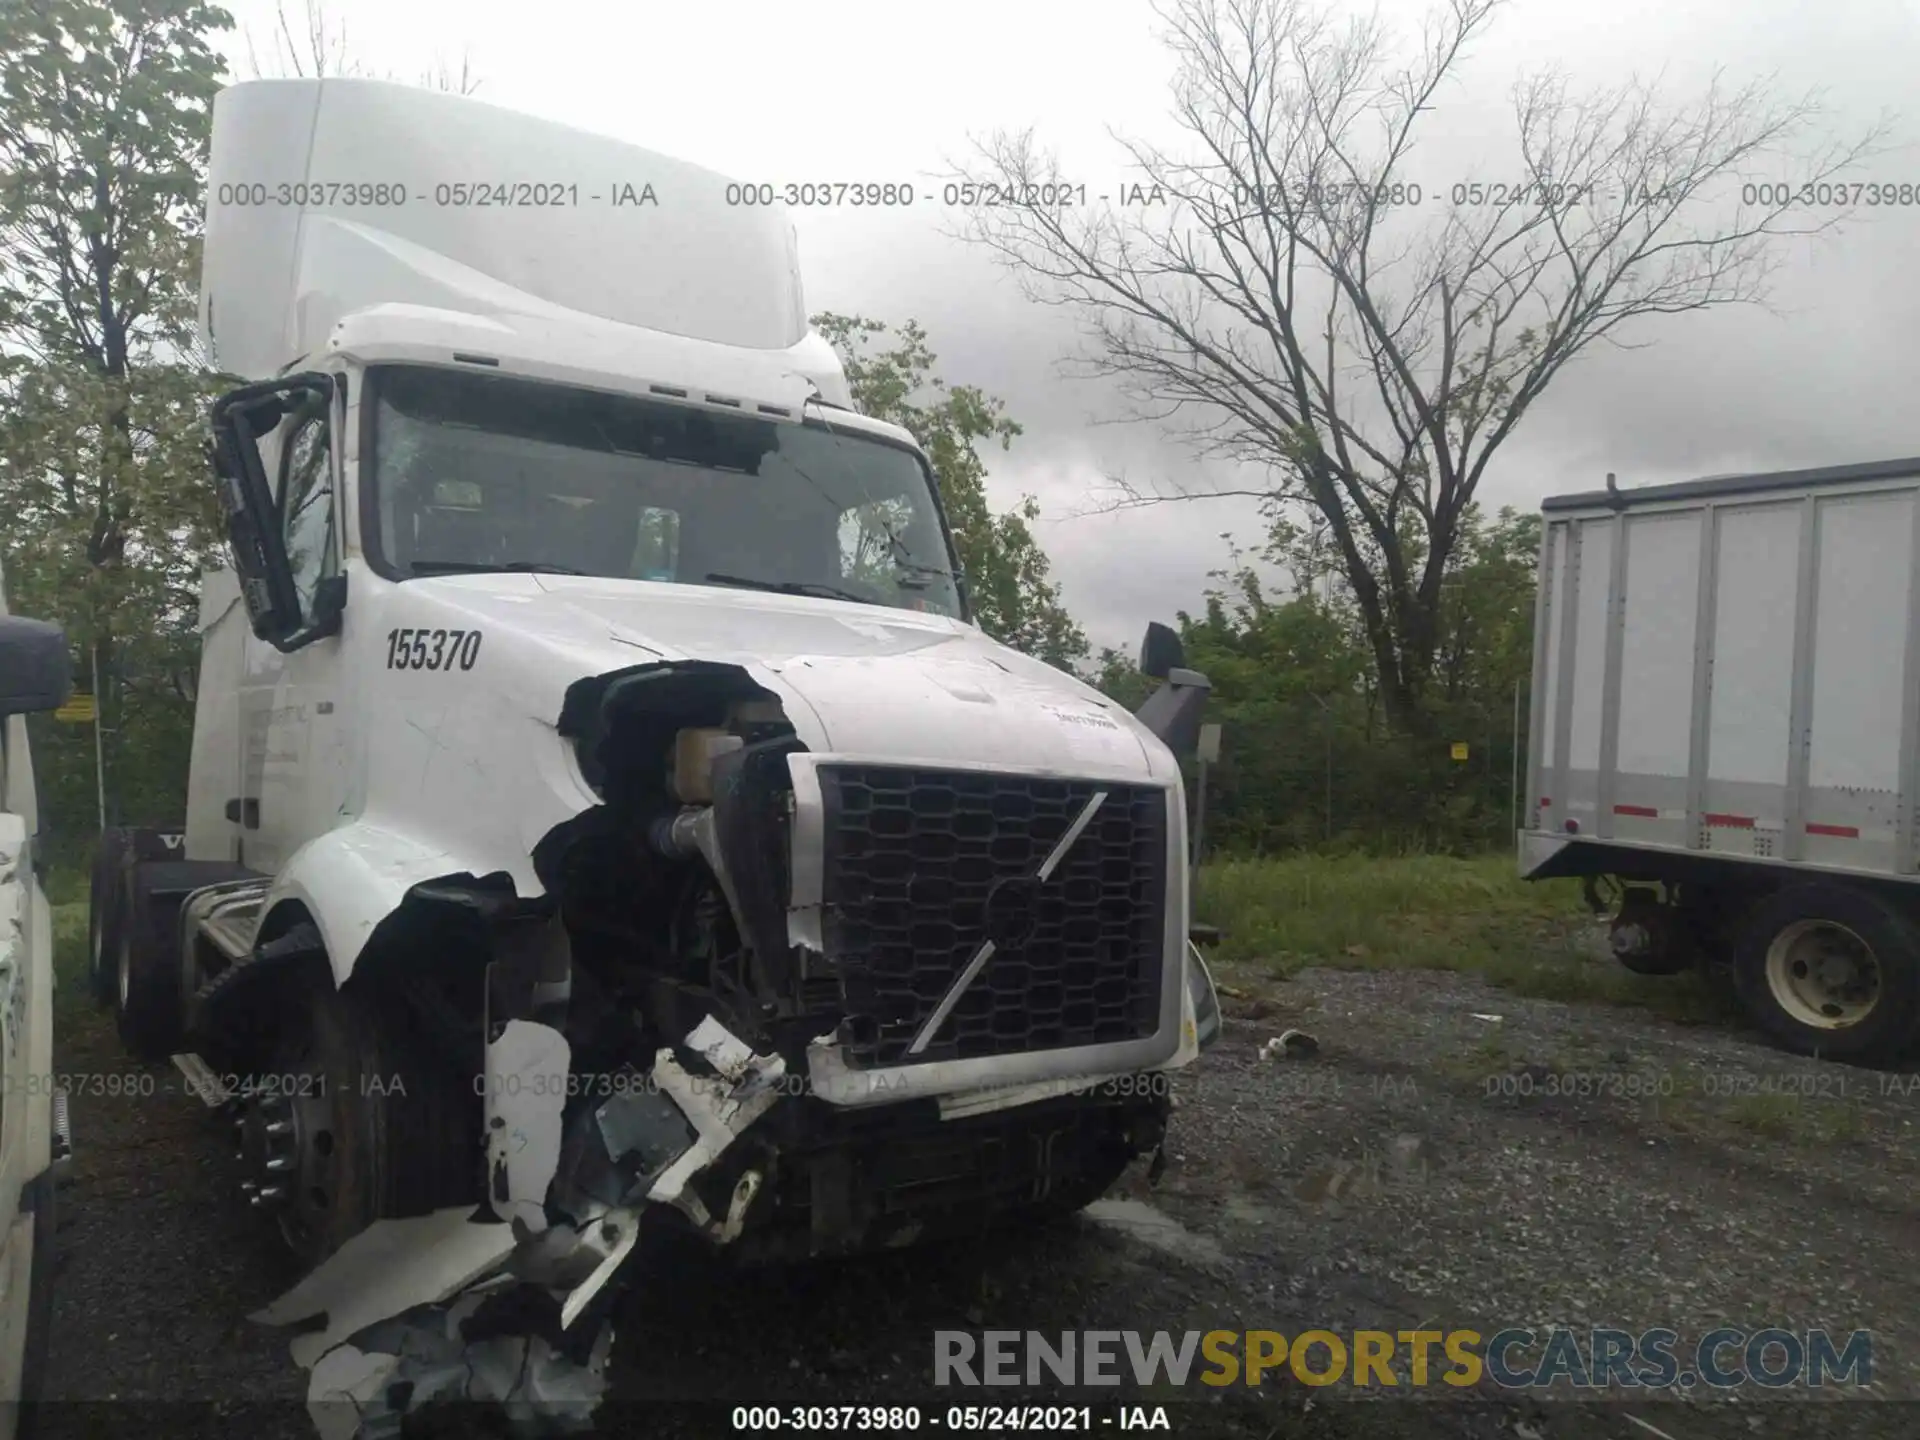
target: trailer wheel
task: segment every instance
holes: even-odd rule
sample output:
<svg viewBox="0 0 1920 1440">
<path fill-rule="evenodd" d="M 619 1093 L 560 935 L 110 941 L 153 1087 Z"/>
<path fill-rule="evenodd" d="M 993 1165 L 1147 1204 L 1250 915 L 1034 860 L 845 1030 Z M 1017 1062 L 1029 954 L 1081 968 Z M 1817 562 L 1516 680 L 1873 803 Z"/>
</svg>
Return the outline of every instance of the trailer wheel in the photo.
<svg viewBox="0 0 1920 1440">
<path fill-rule="evenodd" d="M 1743 926 L 1734 957 L 1734 975 L 1741 1004 L 1753 1021 L 1779 1045 L 1796 1053 L 1871 1063 L 1897 1058 L 1911 1041 L 1920 1018 L 1920 934 L 1904 916 L 1871 893 L 1840 884 L 1817 882 L 1787 887 L 1759 902 Z"/>
<path fill-rule="evenodd" d="M 1679 974 L 1690 966 L 1692 959 L 1687 943 L 1689 937 L 1675 907 L 1662 902 L 1657 891 L 1645 886 L 1622 886 L 1619 908 L 1609 925 L 1609 946 L 1616 960 L 1631 972 L 1648 977 L 1664 977 Z"/>
<path fill-rule="evenodd" d="M 1689 935 L 1689 948 L 1695 973 L 1716 1002 L 1729 1008 L 1738 1007 L 1738 990 L 1735 977 L 1734 956 L 1743 917 L 1754 902 L 1753 896 L 1712 886 L 1680 885 L 1677 901 Z"/>
<path fill-rule="evenodd" d="M 183 1025 L 179 943 L 157 921 L 153 891 L 154 866 L 135 862 L 123 867 L 115 932 L 115 988 L 113 996 L 117 1027 L 124 1046 L 137 1058 L 149 1061 L 167 1058 L 178 1046 Z"/>
<path fill-rule="evenodd" d="M 250 1176 L 244 1183 L 254 1206 L 272 1214 L 288 1247 L 305 1266 L 316 1265 L 375 1220 L 423 1215 L 447 1206 L 477 1204 L 481 1197 L 479 1145 L 481 1106 L 472 1086 L 434 1062 L 426 1042 L 410 1032 L 404 1009 L 388 998 L 337 990 L 322 958 L 283 988 L 274 1058 L 246 1101 L 240 1127 L 241 1148 Z"/>
<path fill-rule="evenodd" d="M 116 970 L 124 912 L 123 901 L 125 876 L 134 848 L 132 839 L 124 829 L 112 828 L 102 831 L 93 855 L 89 891 L 89 986 L 98 1005 L 112 1004 L 116 989 Z"/>
</svg>

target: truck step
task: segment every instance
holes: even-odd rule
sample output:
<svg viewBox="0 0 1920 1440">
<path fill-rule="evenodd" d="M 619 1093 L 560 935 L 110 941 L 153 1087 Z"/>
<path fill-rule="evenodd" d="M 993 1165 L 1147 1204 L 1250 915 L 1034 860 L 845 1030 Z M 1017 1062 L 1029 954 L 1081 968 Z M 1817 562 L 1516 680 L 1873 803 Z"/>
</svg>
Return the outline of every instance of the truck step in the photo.
<svg viewBox="0 0 1920 1440">
<path fill-rule="evenodd" d="M 216 1109 L 235 1098 L 202 1057 L 194 1052 L 175 1053 L 170 1059 L 186 1080 L 188 1093 L 198 1098 L 210 1109 Z"/>
<path fill-rule="evenodd" d="M 194 892 L 183 907 L 183 924 L 216 947 L 231 961 L 238 962 L 250 955 L 270 880 L 259 878 L 226 882 L 204 887 Z"/>
<path fill-rule="evenodd" d="M 51 1096 L 51 1167 L 57 1183 L 69 1176 L 72 1168 L 73 1150 L 68 1094 L 64 1088 L 57 1088 Z"/>
</svg>

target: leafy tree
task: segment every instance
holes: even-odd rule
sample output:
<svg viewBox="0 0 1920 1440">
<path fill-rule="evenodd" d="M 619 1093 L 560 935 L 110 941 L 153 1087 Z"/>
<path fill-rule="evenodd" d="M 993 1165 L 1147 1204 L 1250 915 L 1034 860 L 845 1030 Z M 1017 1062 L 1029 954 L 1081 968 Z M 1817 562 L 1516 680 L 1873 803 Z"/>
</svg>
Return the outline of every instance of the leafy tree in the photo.
<svg viewBox="0 0 1920 1440">
<path fill-rule="evenodd" d="M 884 322 L 823 312 L 812 321 L 842 357 L 856 404 L 863 413 L 898 424 L 913 433 L 931 460 L 978 622 L 989 634 L 1029 654 L 1068 669 L 1090 653 L 1085 636 L 1063 606 L 1048 560 L 1030 528 L 1039 515 L 1038 502 L 1029 496 L 1011 511 L 993 513 L 985 489 L 987 467 L 977 445 L 996 441 L 1004 451 L 1022 429 L 1002 413 L 1004 403 L 971 386 L 949 386 L 932 373 L 936 359 L 920 326 L 911 320 L 892 333 Z M 892 340 L 891 348 L 875 349 L 883 336 Z"/>
<path fill-rule="evenodd" d="M 195 293 L 210 107 L 224 68 L 210 38 L 232 25 L 225 11 L 197 0 L 37 0 L 0 9 L 0 441 L 0 539 L 15 606 L 62 621 L 83 652 L 82 677 L 98 672 L 109 781 L 142 810 L 162 802 L 153 791 L 182 773 L 189 738 L 195 578 L 218 544 L 217 507 L 204 475 L 202 415 L 211 387 L 196 354 Z M 73 820 L 86 813 L 64 789 L 91 790 L 91 736 L 61 726 L 44 736 L 53 812 Z"/>
<path fill-rule="evenodd" d="M 252 31 L 243 32 L 249 67 L 255 78 L 313 78 L 340 77 L 398 79 L 391 72 L 375 76 L 355 54 L 343 19 L 337 21 L 329 14 L 325 0 L 303 0 L 301 16 L 290 18 L 285 0 L 276 3 L 270 63 L 263 63 Z M 420 87 L 464 95 L 474 95 L 483 83 L 464 52 L 457 71 L 441 56 L 419 74 Z"/>
<path fill-rule="evenodd" d="M 1502 0 L 1445 0 L 1409 47 L 1376 16 L 1343 21 L 1310 0 L 1170 0 L 1163 8 L 1179 143 L 1126 145 L 1133 180 L 1118 206 L 1061 207 L 1053 199 L 1069 176 L 1024 133 L 991 138 L 967 179 L 1020 199 L 973 213 L 972 237 L 1014 268 L 1042 299 L 1078 309 L 1093 340 L 1086 368 L 1117 380 L 1150 416 L 1181 422 L 1194 449 L 1245 466 L 1247 488 L 1198 494 L 1249 494 L 1322 528 L 1362 624 L 1381 703 L 1396 729 L 1438 735 L 1432 692 L 1446 625 L 1444 587 L 1489 463 L 1567 367 L 1596 345 L 1629 344 L 1660 317 L 1763 300 L 1778 239 L 1829 230 L 1844 213 L 1809 214 L 1780 189 L 1779 203 L 1737 203 L 1756 177 L 1829 181 L 1884 147 L 1884 123 L 1851 140 L 1827 141 L 1818 97 L 1776 98 L 1764 84 L 1714 85 L 1679 103 L 1636 80 L 1583 96 L 1553 73 L 1514 86 L 1510 144 L 1487 178 L 1467 176 L 1445 196 L 1419 195 L 1421 141 L 1458 94 L 1461 66 Z M 1177 484 L 1138 503 L 1196 496 Z"/>
<path fill-rule="evenodd" d="M 1264 556 L 1288 570 L 1292 593 L 1272 594 L 1240 549 L 1216 576 L 1201 613 L 1179 616 L 1189 660 L 1214 686 L 1208 718 L 1223 725 L 1222 760 L 1210 773 L 1208 833 L 1212 847 L 1252 852 L 1326 847 L 1477 850 L 1508 839 L 1514 745 L 1526 743 L 1513 722 L 1515 686 L 1521 686 L 1522 716 L 1530 668 L 1539 518 L 1504 510 L 1490 520 L 1475 508 L 1462 517 L 1462 542 L 1447 569 L 1431 736 L 1411 735 L 1385 724 L 1363 617 L 1338 563 L 1312 528 L 1276 524 Z M 1150 687 L 1127 656 L 1105 651 L 1098 684 L 1131 709 Z M 1467 761 L 1452 759 L 1451 741 L 1467 743 Z"/>
</svg>

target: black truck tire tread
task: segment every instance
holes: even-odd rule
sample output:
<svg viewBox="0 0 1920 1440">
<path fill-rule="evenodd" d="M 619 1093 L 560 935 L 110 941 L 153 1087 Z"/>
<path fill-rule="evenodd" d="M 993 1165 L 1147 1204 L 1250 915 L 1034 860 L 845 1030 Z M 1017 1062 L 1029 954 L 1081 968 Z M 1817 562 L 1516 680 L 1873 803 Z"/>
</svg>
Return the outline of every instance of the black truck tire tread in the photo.
<svg viewBox="0 0 1920 1440">
<path fill-rule="evenodd" d="M 296 1002 L 310 1007 L 319 1059 L 334 1103 L 335 1125 L 351 1140 L 334 1150 L 344 1179 L 329 1232 L 319 1253 L 300 1257 L 313 1263 L 376 1220 L 417 1216 L 454 1205 L 478 1204 L 482 1197 L 479 1139 L 482 1108 L 470 1076 L 455 1075 L 415 1034 L 404 1002 L 387 990 L 366 991 L 351 983 L 337 991 L 323 960 L 303 963 L 305 983 L 287 989 Z"/>
<path fill-rule="evenodd" d="M 1743 1011 L 1775 1044 L 1794 1053 L 1865 1064 L 1878 1064 L 1898 1059 L 1912 1049 L 1920 1023 L 1920 930 L 1903 912 L 1866 888 L 1822 879 L 1790 885 L 1759 901 L 1744 919 L 1733 953 L 1733 975 Z M 1821 920 L 1848 928 L 1872 951 L 1880 973 L 1881 992 L 1874 1010 L 1852 1027 L 1828 1030 L 1806 1024 L 1787 1011 L 1773 995 L 1767 976 L 1768 954 L 1774 941 L 1789 925 L 1806 920 Z"/>
<path fill-rule="evenodd" d="M 115 989 L 116 1023 L 122 1042 L 133 1056 L 148 1061 L 164 1059 L 175 1051 L 182 1037 L 183 1017 L 180 943 L 176 927 L 164 924 L 154 893 L 180 883 L 172 871 L 188 869 L 181 863 L 135 863 L 126 867 L 119 936 L 129 977 L 125 1000 L 120 999 L 117 969 Z"/>
<path fill-rule="evenodd" d="M 126 829 L 110 828 L 102 832 L 94 849 L 89 888 L 89 988 L 97 1004 L 104 1006 L 114 1002 L 117 986 L 115 969 L 119 943 L 119 926 L 124 920 L 125 873 L 136 851 L 134 839 Z"/>
</svg>

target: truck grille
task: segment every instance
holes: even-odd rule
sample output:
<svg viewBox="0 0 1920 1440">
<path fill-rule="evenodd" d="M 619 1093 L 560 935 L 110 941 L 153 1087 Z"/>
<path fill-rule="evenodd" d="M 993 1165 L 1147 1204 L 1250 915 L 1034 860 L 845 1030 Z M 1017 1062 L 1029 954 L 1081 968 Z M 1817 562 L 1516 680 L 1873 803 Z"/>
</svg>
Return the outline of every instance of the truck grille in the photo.
<svg viewBox="0 0 1920 1440">
<path fill-rule="evenodd" d="M 1151 1036 L 1159 1019 L 1164 946 L 1167 792 L 1159 788 L 1053 778 L 879 766 L 835 765 L 819 768 L 825 816 L 823 940 L 849 1017 L 848 1063 L 862 1067 L 986 1057 L 1127 1041 Z M 996 949 L 922 1052 L 908 1054 L 912 1040 L 989 937 Z M 1095 795 L 1108 796 L 1044 883 L 1038 871 Z"/>
</svg>

